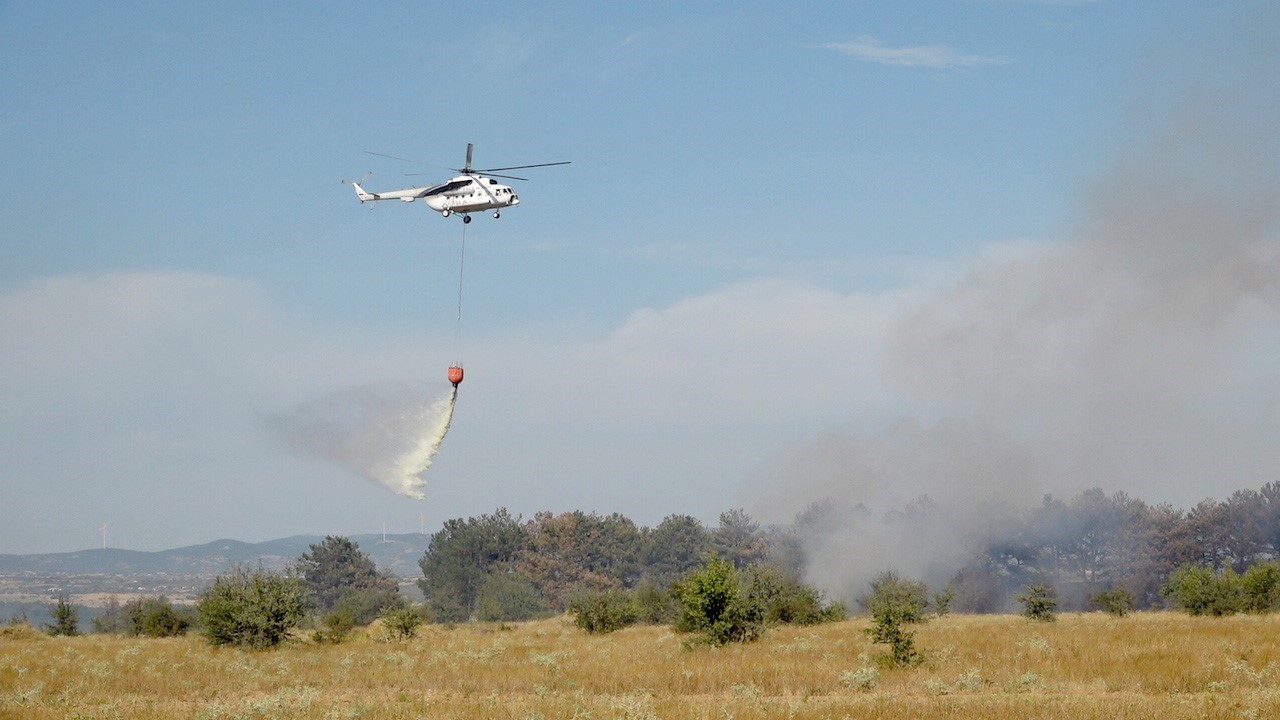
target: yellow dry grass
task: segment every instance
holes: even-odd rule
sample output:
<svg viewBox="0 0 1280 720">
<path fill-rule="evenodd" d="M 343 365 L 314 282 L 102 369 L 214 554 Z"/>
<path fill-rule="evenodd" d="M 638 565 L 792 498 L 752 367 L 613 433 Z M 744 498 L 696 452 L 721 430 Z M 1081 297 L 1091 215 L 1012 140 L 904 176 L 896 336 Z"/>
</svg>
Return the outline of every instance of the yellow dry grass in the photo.
<svg viewBox="0 0 1280 720">
<path fill-rule="evenodd" d="M 1280 615 L 1198 619 L 1175 613 L 1140 613 L 1120 620 L 1101 614 L 1067 614 L 1050 624 L 1034 624 L 1014 616 L 951 616 L 917 628 L 917 645 L 927 658 L 919 668 L 885 669 L 875 663 L 885 648 L 868 644 L 863 619 L 812 628 L 774 628 L 758 643 L 722 648 L 684 647 L 683 638 L 662 627 L 631 628 L 608 636 L 586 636 L 564 618 L 508 626 L 424 627 L 410 643 L 382 642 L 376 629 L 338 646 L 296 642 L 266 653 L 208 647 L 199 636 L 163 640 L 92 636 L 54 639 L 25 628 L 0 628 L 0 718 L 48 719 L 81 718 L 433 718 L 743 720 L 758 718 L 1058 718 L 1074 720 L 1280 718 Z"/>
</svg>

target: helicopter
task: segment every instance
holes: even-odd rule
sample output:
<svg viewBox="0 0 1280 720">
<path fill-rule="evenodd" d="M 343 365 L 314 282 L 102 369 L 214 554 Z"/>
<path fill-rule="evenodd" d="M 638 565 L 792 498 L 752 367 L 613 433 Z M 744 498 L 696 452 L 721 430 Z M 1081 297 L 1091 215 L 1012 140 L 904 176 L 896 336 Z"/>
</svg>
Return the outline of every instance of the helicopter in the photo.
<svg viewBox="0 0 1280 720">
<path fill-rule="evenodd" d="M 445 182 L 429 187 L 413 187 L 376 193 L 365 190 L 361 185 L 373 172 L 368 173 L 359 181 L 341 180 L 345 184 L 351 184 L 359 201 L 398 200 L 409 203 L 420 198 L 431 209 L 446 217 L 455 214 L 461 215 L 464 223 L 471 222 L 470 213 L 492 210 L 493 218 L 500 218 L 501 209 L 518 205 L 520 201 L 513 188 L 494 179 L 528 180 L 521 177 L 497 174 L 497 171 L 504 171 L 571 164 L 569 161 L 480 169 L 472 168 L 473 143 L 468 143 L 464 168 L 448 168 L 460 175 Z M 409 162 L 416 162 L 394 156 L 364 151 L 368 154 Z"/>
</svg>

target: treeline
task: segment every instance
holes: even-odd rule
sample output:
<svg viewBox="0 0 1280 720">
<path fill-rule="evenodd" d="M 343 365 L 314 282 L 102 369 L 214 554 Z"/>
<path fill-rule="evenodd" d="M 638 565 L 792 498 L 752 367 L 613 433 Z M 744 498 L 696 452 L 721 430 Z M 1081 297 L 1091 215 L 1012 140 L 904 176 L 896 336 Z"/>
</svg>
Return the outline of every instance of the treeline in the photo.
<svg viewBox="0 0 1280 720">
<path fill-rule="evenodd" d="M 635 590 L 643 596 L 668 596 L 676 581 L 717 556 L 739 571 L 765 563 L 791 582 L 800 582 L 803 561 L 794 535 L 777 528 L 764 528 L 741 509 L 722 513 L 715 529 L 688 515 L 670 515 L 654 528 L 641 527 L 619 513 L 606 516 L 576 511 L 556 515 L 545 511 L 524 522 L 501 508 L 491 514 L 447 521 L 435 535 L 419 564 L 424 577 L 418 582 L 434 620 L 445 621 L 523 619 L 566 611 L 577 595 L 615 590 Z"/>
<path fill-rule="evenodd" d="M 954 605 L 958 611 L 979 613 L 1005 611 L 1020 588 L 1042 581 L 1056 587 L 1061 610 L 1095 610 L 1094 598 L 1106 590 L 1121 589 L 1132 595 L 1136 609 L 1158 609 L 1169 605 L 1165 587 L 1177 569 L 1193 566 L 1220 575 L 1225 571 L 1236 574 L 1280 557 L 1280 483 L 1272 482 L 1257 490 L 1239 490 L 1223 501 L 1205 500 L 1186 512 L 1166 504 L 1151 505 L 1121 492 L 1108 495 L 1100 489 L 1087 490 L 1067 502 L 1047 495 L 1040 506 L 1030 510 L 990 538 L 976 558 L 950 578 L 956 593 Z M 925 513 L 944 511 L 936 506 Z"/>
<path fill-rule="evenodd" d="M 348 538 L 329 537 L 299 558 L 290 574 L 238 569 L 205 592 L 194 614 L 172 608 L 164 598 L 145 598 L 109 608 L 94 630 L 146 635 L 180 634 L 194 624 L 215 643 L 269 646 L 299 625 L 312 630 L 315 641 L 339 641 L 354 627 L 382 617 L 384 630 L 397 637 L 411 636 L 418 622 L 512 621 L 570 612 L 587 631 L 609 630 L 633 622 L 658 622 L 706 632 L 710 638 L 753 637 L 769 624 L 820 622 L 842 618 L 848 605 L 874 612 L 875 583 L 845 589 L 831 602 L 804 580 L 811 569 L 806 549 L 834 536 L 855 537 L 858 523 L 890 523 L 907 531 L 949 525 L 948 508 L 920 497 L 903 510 L 879 516 L 864 507 L 842 508 L 830 501 L 815 502 L 787 526 L 762 526 L 741 509 L 722 513 L 714 528 L 689 515 L 671 515 L 651 529 L 618 514 L 541 512 L 526 521 L 501 508 L 490 514 L 445 521 L 419 562 L 424 603 L 416 607 L 399 594 L 397 584 Z M 1059 611 L 1181 608 L 1193 613 L 1272 612 L 1280 607 L 1280 484 L 1271 482 L 1258 490 L 1240 490 L 1224 501 L 1206 500 L 1187 511 L 1093 488 L 1065 501 L 1047 495 L 1039 506 L 991 526 L 968 562 L 932 582 L 937 612 L 987 613 L 1013 611 L 1039 588 Z M 895 568 L 894 556 L 874 557 L 852 545 L 838 555 L 862 567 Z M 50 632 L 76 631 L 75 610 L 60 600 Z M 925 584 L 904 576 L 904 586 L 924 599 Z"/>
<path fill-rule="evenodd" d="M 424 578 L 418 581 L 435 618 L 442 621 L 510 618 L 564 611 L 575 594 L 587 591 L 664 589 L 714 555 L 725 559 L 740 570 L 764 564 L 798 582 L 812 569 L 806 547 L 822 544 L 829 535 L 858 538 L 857 524 L 894 525 L 901 534 L 953 525 L 947 508 L 922 496 L 905 508 L 878 515 L 866 507 L 842 508 L 829 500 L 816 501 L 786 526 L 762 526 L 741 510 L 725 511 L 714 529 L 687 515 L 671 515 L 654 528 L 640 527 L 620 514 L 604 516 L 577 511 L 560 514 L 540 513 L 523 522 L 502 508 L 490 515 L 446 521 L 420 562 Z M 1061 611 L 1102 610 L 1094 598 L 1110 590 L 1125 591 L 1137 610 L 1171 606 L 1164 586 L 1179 567 L 1199 567 L 1220 574 L 1226 569 L 1241 575 L 1250 567 L 1280 557 L 1280 483 L 1270 483 L 1257 490 L 1239 490 L 1224 501 L 1205 500 L 1185 512 L 1168 504 L 1152 505 L 1121 492 L 1110 494 L 1094 487 L 1066 501 L 1049 495 L 1019 516 L 991 519 L 970 560 L 929 582 L 954 594 L 953 609 L 971 614 L 1016 611 L 1017 597 L 1028 585 L 1045 584 L 1055 589 Z M 842 555 L 864 567 L 897 569 L 895 556 L 871 557 L 853 541 Z M 866 586 L 829 589 L 841 600 L 853 604 L 865 595 Z"/>
</svg>

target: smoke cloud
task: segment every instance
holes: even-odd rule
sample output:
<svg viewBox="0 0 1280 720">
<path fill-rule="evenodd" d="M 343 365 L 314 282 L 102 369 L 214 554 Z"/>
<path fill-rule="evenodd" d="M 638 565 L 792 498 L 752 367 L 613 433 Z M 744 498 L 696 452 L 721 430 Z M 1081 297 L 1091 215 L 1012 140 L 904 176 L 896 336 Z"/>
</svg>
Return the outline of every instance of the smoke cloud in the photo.
<svg viewBox="0 0 1280 720">
<path fill-rule="evenodd" d="M 1037 504 L 1044 493 L 1072 494 L 1091 487 L 1125 491 L 1151 501 L 1187 504 L 1210 494 L 1209 487 L 1250 488 L 1272 480 L 1280 459 L 1280 421 L 1273 409 L 1280 387 L 1280 104 L 1277 100 L 1278 54 L 1269 46 L 1252 50 L 1245 83 L 1187 88 L 1173 101 L 1136 113 L 1136 135 L 1105 174 L 1083 194 L 1081 219 L 1068 242 L 992 245 L 948 286 L 918 293 L 895 310 L 884 337 L 881 375 L 903 402 L 902 420 L 874 434 L 835 434 L 808 445 L 770 471 L 783 483 L 760 506 L 799 512 L 808 501 L 828 499 L 807 513 L 803 534 L 811 580 L 839 596 L 857 598 L 877 572 L 889 569 L 940 584 L 985 543 L 998 537 L 1003 521 Z"/>
<path fill-rule="evenodd" d="M 290 413 L 270 419 L 268 424 L 274 432 L 292 446 L 335 462 L 398 494 L 424 501 L 425 473 L 431 466 L 450 427 L 457 396 L 457 386 L 433 403 L 425 404 L 418 400 L 420 393 L 403 386 L 368 386 L 340 391 L 299 407 Z"/>
</svg>

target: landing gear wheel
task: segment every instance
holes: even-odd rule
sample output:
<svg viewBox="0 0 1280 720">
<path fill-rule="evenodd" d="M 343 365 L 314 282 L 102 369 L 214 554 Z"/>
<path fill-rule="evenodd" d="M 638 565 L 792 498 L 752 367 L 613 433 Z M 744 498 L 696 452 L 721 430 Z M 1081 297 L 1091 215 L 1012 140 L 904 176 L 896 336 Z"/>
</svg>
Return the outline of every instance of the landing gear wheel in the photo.
<svg viewBox="0 0 1280 720">
<path fill-rule="evenodd" d="M 471 218 L 470 215 L 465 215 L 464 214 L 463 219 L 464 224 L 467 224 L 471 222 Z"/>
<path fill-rule="evenodd" d="M 446 209 L 446 210 L 441 211 L 442 217 L 446 218 L 450 216 L 451 212 L 451 211 Z"/>
<path fill-rule="evenodd" d="M 500 212 L 498 211 L 494 211 L 493 216 L 495 219 L 500 218 Z"/>
</svg>

